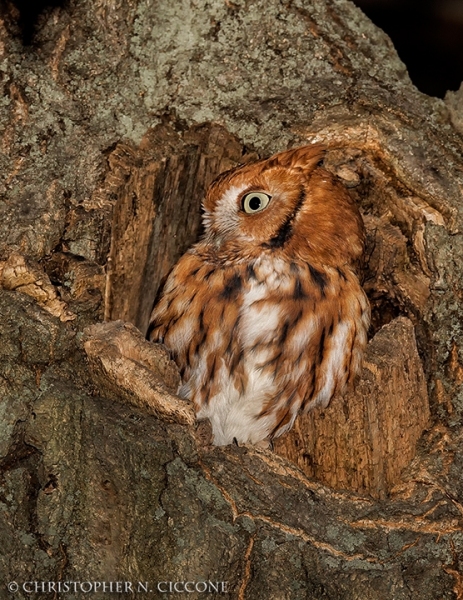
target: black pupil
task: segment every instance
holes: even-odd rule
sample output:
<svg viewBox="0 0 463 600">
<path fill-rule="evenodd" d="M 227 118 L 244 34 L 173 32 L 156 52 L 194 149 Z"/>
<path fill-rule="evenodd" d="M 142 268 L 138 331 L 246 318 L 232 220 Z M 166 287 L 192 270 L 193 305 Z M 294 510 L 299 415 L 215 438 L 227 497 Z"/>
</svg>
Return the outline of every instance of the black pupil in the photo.
<svg viewBox="0 0 463 600">
<path fill-rule="evenodd" d="M 262 202 L 260 198 L 256 196 L 253 197 L 249 199 L 249 208 L 252 210 L 258 210 L 261 206 L 261 204 Z"/>
</svg>

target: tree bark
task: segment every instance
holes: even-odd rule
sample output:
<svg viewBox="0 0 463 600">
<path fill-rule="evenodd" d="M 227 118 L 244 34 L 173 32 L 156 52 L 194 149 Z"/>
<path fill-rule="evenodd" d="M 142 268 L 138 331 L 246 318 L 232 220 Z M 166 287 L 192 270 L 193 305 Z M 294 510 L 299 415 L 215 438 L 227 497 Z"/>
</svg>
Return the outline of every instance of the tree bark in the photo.
<svg viewBox="0 0 463 600">
<path fill-rule="evenodd" d="M 420 94 L 412 85 L 388 38 L 348 1 L 250 0 L 114 1 L 70 0 L 65 6 L 43 13 L 33 46 L 22 48 L 12 4 L 1 8 L 2 71 L 3 75 L 0 235 L 1 394 L 0 409 L 0 569 L 4 598 L 82 598 L 79 581 L 93 585 L 92 598 L 126 597 L 122 589 L 96 587 L 97 582 L 119 582 L 138 597 L 163 597 L 159 582 L 203 581 L 225 586 L 224 597 L 242 599 L 454 599 L 463 598 L 463 504 L 462 463 L 463 368 L 462 241 L 463 142 L 458 94 L 448 94 L 446 102 Z M 322 141 L 329 147 L 326 164 L 349 187 L 364 216 L 368 236 L 364 284 L 373 308 L 372 338 L 357 391 L 300 420 L 293 433 L 276 442 L 275 452 L 248 447 L 211 447 L 207 426 L 197 427 L 191 407 L 174 396 L 177 374 L 166 355 L 121 318 L 145 332 L 150 308 L 170 266 L 200 233 L 200 201 L 212 177 L 225 168 L 287 147 Z"/>
</svg>

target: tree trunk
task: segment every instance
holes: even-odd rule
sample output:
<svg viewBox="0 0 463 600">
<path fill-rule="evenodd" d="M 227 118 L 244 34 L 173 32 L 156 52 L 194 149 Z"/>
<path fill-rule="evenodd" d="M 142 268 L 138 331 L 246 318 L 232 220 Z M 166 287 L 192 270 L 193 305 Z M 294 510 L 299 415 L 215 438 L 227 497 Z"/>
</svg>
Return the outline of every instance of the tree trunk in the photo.
<svg viewBox="0 0 463 600">
<path fill-rule="evenodd" d="M 67 598 L 164 597 L 183 590 L 181 582 L 194 582 L 191 598 L 215 594 L 238 599 L 463 599 L 463 486 L 462 481 L 463 351 L 462 221 L 463 155 L 461 93 L 448 94 L 447 102 L 421 95 L 412 85 L 388 38 L 348 1 L 251 0 L 133 1 L 73 0 L 42 15 L 33 46 L 23 48 L 17 31 L 17 12 L 12 3 L 1 8 L 3 92 L 0 116 L 3 125 L 0 239 L 1 390 L 0 413 L 0 542 L 1 598 Z M 364 285 L 372 304 L 373 322 L 364 368 L 356 389 L 324 409 L 299 418 L 293 431 L 275 442 L 274 451 L 239 446 L 211 447 L 207 423 L 197 426 L 191 406 L 174 396 L 179 376 L 163 350 L 143 339 L 152 305 L 170 267 L 200 233 L 200 202 L 211 179 L 226 168 L 290 146 L 321 141 L 328 146 L 326 165 L 346 184 L 362 211 L 367 231 Z"/>
</svg>

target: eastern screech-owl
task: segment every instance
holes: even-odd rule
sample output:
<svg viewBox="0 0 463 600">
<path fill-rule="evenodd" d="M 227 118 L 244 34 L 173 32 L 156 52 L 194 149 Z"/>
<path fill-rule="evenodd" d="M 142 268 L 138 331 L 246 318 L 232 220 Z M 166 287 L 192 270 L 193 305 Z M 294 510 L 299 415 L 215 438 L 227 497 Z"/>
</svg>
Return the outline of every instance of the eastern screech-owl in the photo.
<svg viewBox="0 0 463 600">
<path fill-rule="evenodd" d="M 299 410 L 306 411 L 318 405 L 326 406 L 335 393 L 342 391 L 358 372 L 367 338 L 370 312 L 368 302 L 355 273 L 355 266 L 363 251 L 364 231 L 360 214 L 344 187 L 322 165 L 325 150 L 319 144 L 285 151 L 270 158 L 235 168 L 220 175 L 209 188 L 204 203 L 204 237 L 178 261 L 168 278 L 160 300 L 151 315 L 150 340 L 165 344 L 180 368 L 183 383 L 179 395 L 194 402 L 199 419 L 210 418 L 216 446 L 237 442 L 255 443 L 278 436 L 291 428 Z"/>
</svg>

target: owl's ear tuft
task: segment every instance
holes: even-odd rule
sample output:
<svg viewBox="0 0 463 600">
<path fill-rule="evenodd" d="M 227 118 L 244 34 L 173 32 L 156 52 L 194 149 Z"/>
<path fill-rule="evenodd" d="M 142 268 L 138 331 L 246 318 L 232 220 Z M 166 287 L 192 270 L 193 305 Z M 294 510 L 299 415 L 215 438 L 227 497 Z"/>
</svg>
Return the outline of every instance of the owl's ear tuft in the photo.
<svg viewBox="0 0 463 600">
<path fill-rule="evenodd" d="M 291 149 L 274 155 L 269 161 L 269 166 L 280 166 L 286 168 L 298 168 L 305 171 L 312 171 L 324 158 L 326 151 L 326 147 L 320 144 L 315 144 Z"/>
</svg>

